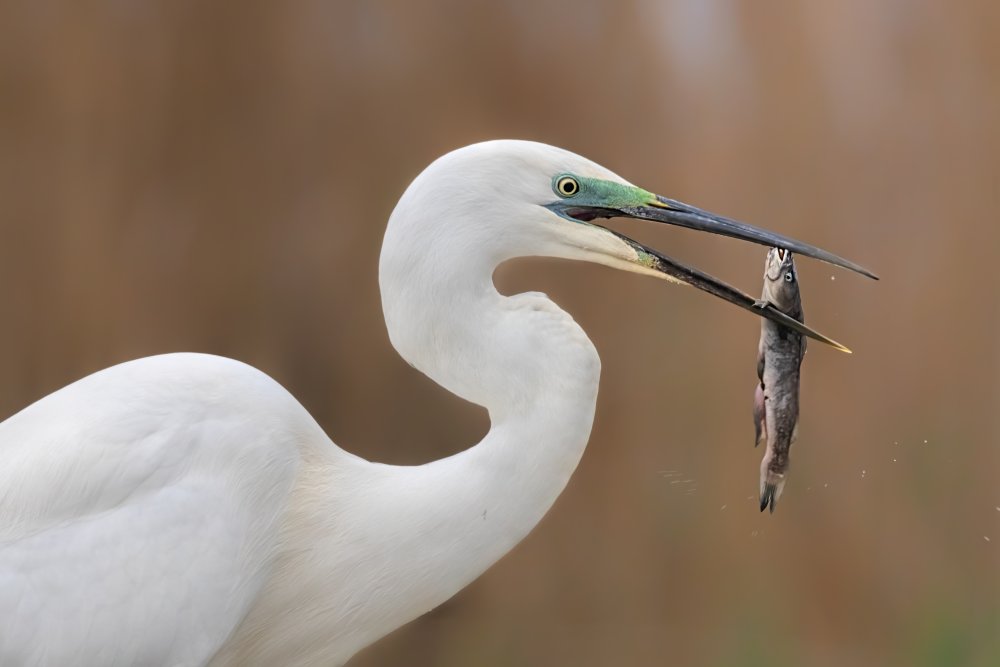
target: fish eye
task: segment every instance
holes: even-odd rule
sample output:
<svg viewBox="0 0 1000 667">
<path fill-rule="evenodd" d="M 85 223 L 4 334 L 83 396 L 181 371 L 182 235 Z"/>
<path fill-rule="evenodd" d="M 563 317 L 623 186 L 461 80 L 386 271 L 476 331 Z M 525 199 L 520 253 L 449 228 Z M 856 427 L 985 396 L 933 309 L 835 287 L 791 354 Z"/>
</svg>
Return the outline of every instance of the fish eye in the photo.
<svg viewBox="0 0 1000 667">
<path fill-rule="evenodd" d="M 795 278 L 794 273 L 790 271 L 785 274 L 785 280 L 790 283 L 794 282 Z"/>
<path fill-rule="evenodd" d="M 574 178 L 570 176 L 562 176 L 556 183 L 556 193 L 563 197 L 571 197 L 577 194 L 580 188 L 578 181 Z"/>
</svg>

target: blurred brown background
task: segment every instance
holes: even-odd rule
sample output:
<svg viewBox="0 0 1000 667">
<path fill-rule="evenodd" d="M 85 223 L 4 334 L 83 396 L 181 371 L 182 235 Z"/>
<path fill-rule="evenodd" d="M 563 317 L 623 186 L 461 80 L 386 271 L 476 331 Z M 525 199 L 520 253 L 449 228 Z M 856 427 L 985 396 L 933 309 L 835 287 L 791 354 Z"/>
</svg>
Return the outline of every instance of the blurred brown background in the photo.
<svg viewBox="0 0 1000 667">
<path fill-rule="evenodd" d="M 0 4 L 0 370 L 0 412 L 6 415 L 84 374 L 137 356 L 192 349 L 236 357 L 265 370 L 295 393 L 341 446 L 367 458 L 394 463 L 419 463 L 469 446 L 488 428 L 484 413 L 451 397 L 399 360 L 387 341 L 378 300 L 377 263 L 384 222 L 405 185 L 433 158 L 460 145 L 495 137 L 531 138 L 578 151 L 649 189 L 814 242 L 871 267 L 884 278 L 878 284 L 809 260 L 799 262 L 809 322 L 855 349 L 851 358 L 813 344 L 804 366 L 803 417 L 790 480 L 776 514 L 760 515 L 755 504 L 760 453 L 752 447 L 751 403 L 759 325 L 753 317 L 702 294 L 598 267 L 536 260 L 504 266 L 497 277 L 504 291 L 542 289 L 578 318 L 603 355 L 604 371 L 595 429 L 581 467 L 552 512 L 521 546 L 450 603 L 359 655 L 354 666 L 567 665 L 1000 665 L 1000 336 L 998 189 L 1000 158 L 1000 5 L 990 2 L 741 3 L 718 0 L 614 2 L 85 2 L 57 1 Z M 620 221 L 617 227 L 756 294 L 765 252 L 757 246 Z"/>
</svg>

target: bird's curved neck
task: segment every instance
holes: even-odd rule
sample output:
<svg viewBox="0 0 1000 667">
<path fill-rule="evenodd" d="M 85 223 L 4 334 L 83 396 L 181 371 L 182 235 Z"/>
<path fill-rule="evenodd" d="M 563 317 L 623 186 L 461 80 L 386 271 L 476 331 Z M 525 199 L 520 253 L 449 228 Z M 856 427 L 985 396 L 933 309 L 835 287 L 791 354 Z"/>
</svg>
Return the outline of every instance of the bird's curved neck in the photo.
<svg viewBox="0 0 1000 667">
<path fill-rule="evenodd" d="M 586 446 L 593 420 L 601 362 L 591 342 L 573 319 L 542 294 L 530 293 L 506 297 L 496 292 L 491 279 L 493 267 L 489 264 L 465 268 L 464 279 L 455 283 L 442 268 L 394 284 L 382 273 L 383 302 L 391 338 L 397 349 L 410 363 L 453 392 L 488 409 L 492 428 L 479 444 L 453 456 L 416 467 L 381 466 L 376 503 L 397 528 L 385 548 L 407 557 L 394 561 L 385 576 L 400 577 L 421 589 L 409 611 L 414 617 L 445 601 L 506 553 L 536 525 L 566 485 Z"/>
<path fill-rule="evenodd" d="M 499 295 L 491 280 L 495 266 L 519 252 L 515 246 L 502 251 L 486 226 L 467 225 L 447 230 L 415 215 L 440 214 L 452 201 L 411 186 L 390 221 L 382 251 L 379 276 L 386 325 L 393 345 L 409 363 L 452 392 L 489 410 L 491 429 L 479 443 L 454 455 L 416 467 L 370 463 L 332 446 L 326 436 L 303 440 L 304 463 L 282 536 L 283 547 L 273 585 L 255 616 L 245 623 L 245 651 L 258 651 L 261 664 L 290 664 L 279 659 L 284 649 L 302 652 L 309 641 L 335 663 L 447 600 L 508 552 L 538 523 L 565 487 L 584 450 L 593 421 L 601 363 L 591 342 L 573 319 L 542 294 Z M 269 649 L 253 639 L 266 634 L 283 638 Z"/>
</svg>

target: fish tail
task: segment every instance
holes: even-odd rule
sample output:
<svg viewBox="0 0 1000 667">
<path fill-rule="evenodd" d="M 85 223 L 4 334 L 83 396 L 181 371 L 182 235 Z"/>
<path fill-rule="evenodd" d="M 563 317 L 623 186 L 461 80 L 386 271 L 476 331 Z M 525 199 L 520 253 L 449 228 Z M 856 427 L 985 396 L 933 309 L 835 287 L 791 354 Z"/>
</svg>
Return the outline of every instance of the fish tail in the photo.
<svg viewBox="0 0 1000 667">
<path fill-rule="evenodd" d="M 760 499 L 760 511 L 762 512 L 770 506 L 770 512 L 773 513 L 775 505 L 775 494 L 776 486 L 772 484 L 765 484 L 764 490 L 762 491 Z"/>
<path fill-rule="evenodd" d="M 761 480 L 760 503 L 760 511 L 763 512 L 767 507 L 773 513 L 778 499 L 782 492 L 785 481 L 785 475 L 782 473 L 777 473 L 770 470 L 765 467 L 762 471 Z"/>
</svg>

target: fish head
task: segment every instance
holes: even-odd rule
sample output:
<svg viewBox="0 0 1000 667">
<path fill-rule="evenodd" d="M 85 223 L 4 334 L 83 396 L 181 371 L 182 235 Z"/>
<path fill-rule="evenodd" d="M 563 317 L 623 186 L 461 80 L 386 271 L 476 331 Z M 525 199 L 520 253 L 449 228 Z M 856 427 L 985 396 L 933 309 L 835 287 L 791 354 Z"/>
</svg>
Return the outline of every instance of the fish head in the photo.
<svg viewBox="0 0 1000 667">
<path fill-rule="evenodd" d="M 765 264 L 763 298 L 784 312 L 788 312 L 800 304 L 798 277 L 791 251 L 780 248 L 771 248 L 768 253 Z"/>
</svg>

